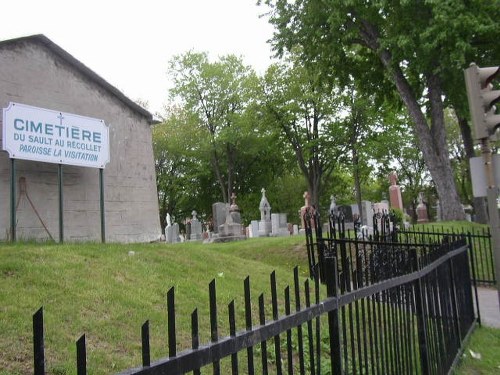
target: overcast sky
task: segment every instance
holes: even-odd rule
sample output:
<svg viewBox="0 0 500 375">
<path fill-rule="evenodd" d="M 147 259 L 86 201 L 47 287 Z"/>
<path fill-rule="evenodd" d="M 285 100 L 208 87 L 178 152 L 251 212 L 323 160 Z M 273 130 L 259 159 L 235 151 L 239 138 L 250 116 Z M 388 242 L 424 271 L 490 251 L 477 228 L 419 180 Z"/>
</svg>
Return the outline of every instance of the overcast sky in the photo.
<svg viewBox="0 0 500 375">
<path fill-rule="evenodd" d="M 167 63 L 175 55 L 192 50 L 198 52 L 207 51 L 212 61 L 222 55 L 233 54 L 242 57 L 245 63 L 254 67 L 258 73 L 263 73 L 270 62 L 270 46 L 265 42 L 272 37 L 272 28 L 265 18 L 258 18 L 266 9 L 256 6 L 256 0 L 85 0 L 76 1 L 66 0 L 12 0 L 1 2 L 2 18 L 0 22 L 0 41 L 35 34 L 43 34 L 133 100 L 148 101 L 151 113 L 161 112 L 167 97 L 170 84 L 167 75 Z"/>
</svg>

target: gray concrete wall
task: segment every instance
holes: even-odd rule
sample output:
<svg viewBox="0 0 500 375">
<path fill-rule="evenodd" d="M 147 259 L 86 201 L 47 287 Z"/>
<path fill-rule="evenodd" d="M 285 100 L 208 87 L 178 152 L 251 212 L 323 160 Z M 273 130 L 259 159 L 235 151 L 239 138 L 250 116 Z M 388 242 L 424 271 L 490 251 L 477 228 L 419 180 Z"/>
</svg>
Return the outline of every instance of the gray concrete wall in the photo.
<svg viewBox="0 0 500 375">
<path fill-rule="evenodd" d="M 104 120 L 109 129 L 110 145 L 110 161 L 104 170 L 106 237 L 107 242 L 145 242 L 158 239 L 161 233 L 150 125 L 145 117 L 137 112 L 41 44 L 22 41 L 18 44 L 0 47 L 0 108 L 6 108 L 10 101 Z M 16 180 L 24 176 L 26 183 L 26 193 L 20 194 L 18 185 L 17 234 L 18 239 L 49 239 L 48 230 L 56 241 L 59 237 L 58 180 L 58 166 L 54 164 L 16 160 Z M 100 241 L 101 235 L 99 200 L 99 169 L 64 166 L 64 241 Z M 10 228 L 10 160 L 6 151 L 0 151 L 0 240 L 6 239 Z"/>
</svg>

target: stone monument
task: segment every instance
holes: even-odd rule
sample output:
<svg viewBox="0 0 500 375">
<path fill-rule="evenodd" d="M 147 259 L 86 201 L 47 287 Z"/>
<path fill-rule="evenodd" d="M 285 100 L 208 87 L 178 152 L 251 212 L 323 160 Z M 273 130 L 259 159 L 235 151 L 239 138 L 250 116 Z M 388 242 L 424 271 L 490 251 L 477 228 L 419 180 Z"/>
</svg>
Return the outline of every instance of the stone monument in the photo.
<svg viewBox="0 0 500 375">
<path fill-rule="evenodd" d="M 390 204 L 391 208 L 395 208 L 398 209 L 403 210 L 403 204 L 401 192 L 401 189 L 399 185 L 397 185 L 397 175 L 395 171 L 394 171 L 389 174 L 389 177 L 390 185 L 389 190 Z"/>
<path fill-rule="evenodd" d="M 290 234 L 288 227 L 287 219 L 287 215 L 283 213 L 276 213 L 271 215 L 272 229 L 270 236 L 277 237 L 289 236 Z"/>
<path fill-rule="evenodd" d="M 167 225 L 165 229 L 165 241 L 168 243 L 176 243 L 180 242 L 179 229 L 179 225 L 176 223 L 172 224 L 171 221 L 171 217 L 169 213 L 167 213 L 166 218 Z"/>
<path fill-rule="evenodd" d="M 262 193 L 262 197 L 260 202 L 259 207 L 261 218 L 258 224 L 258 236 L 261 237 L 269 236 L 272 230 L 271 213 L 271 207 L 265 195 L 266 190 L 263 187 L 261 191 Z"/>
<path fill-rule="evenodd" d="M 194 209 L 192 212 L 191 227 L 191 231 L 189 239 L 192 240 L 201 240 L 202 238 L 202 227 L 201 223 L 197 218 L 197 213 Z"/>
<path fill-rule="evenodd" d="M 331 201 L 330 208 L 329 206 L 329 211 L 330 215 L 334 215 L 337 216 L 339 212 L 338 211 L 338 207 L 337 207 L 335 198 L 332 194 L 330 197 Z"/>
<path fill-rule="evenodd" d="M 429 221 L 428 216 L 427 208 L 424 202 L 423 197 L 423 192 L 419 193 L 418 202 L 419 202 L 416 209 L 417 213 L 417 223 L 426 223 Z"/>
<path fill-rule="evenodd" d="M 212 205 L 213 223 L 213 231 L 214 233 L 218 233 L 219 226 L 225 223 L 226 220 L 227 212 L 229 209 L 229 205 L 226 203 L 221 202 L 217 202 Z"/>
<path fill-rule="evenodd" d="M 305 200 L 303 208 L 302 206 L 299 212 L 301 220 L 301 231 L 304 232 L 305 230 L 305 216 L 307 212 L 311 215 L 310 220 L 311 229 L 315 227 L 314 216 L 314 209 L 315 208 L 310 205 L 310 195 L 308 191 L 307 191 L 303 194 L 304 199 Z"/>
<path fill-rule="evenodd" d="M 212 236 L 211 242 L 225 242 L 246 239 L 246 237 L 243 233 L 243 228 L 241 224 L 241 220 L 239 208 L 236 203 L 236 195 L 233 193 L 231 197 L 232 203 L 226 211 L 225 222 L 219 225 L 218 224 L 217 233 Z M 214 228 L 219 219 L 216 219 L 220 213 L 214 211 L 213 214 L 215 223 L 214 224 Z M 214 203 L 213 208 L 219 210 L 221 206 L 216 206 Z"/>
</svg>

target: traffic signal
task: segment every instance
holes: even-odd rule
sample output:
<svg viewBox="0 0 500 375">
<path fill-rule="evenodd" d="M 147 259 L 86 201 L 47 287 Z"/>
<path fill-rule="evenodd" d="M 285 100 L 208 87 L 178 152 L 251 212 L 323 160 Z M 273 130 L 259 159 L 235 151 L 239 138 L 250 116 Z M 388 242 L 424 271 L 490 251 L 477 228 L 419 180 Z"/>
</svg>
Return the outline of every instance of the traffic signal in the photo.
<svg viewBox="0 0 500 375">
<path fill-rule="evenodd" d="M 476 64 L 472 63 L 470 67 L 465 70 L 465 78 L 469 105 L 472 121 L 475 131 L 475 139 L 484 139 L 493 136 L 496 130 L 500 125 L 500 115 L 496 113 L 496 109 L 495 105 L 500 99 L 500 90 L 493 90 L 492 82 L 495 78 L 500 76 L 500 67 L 489 67 L 479 68 Z"/>
</svg>

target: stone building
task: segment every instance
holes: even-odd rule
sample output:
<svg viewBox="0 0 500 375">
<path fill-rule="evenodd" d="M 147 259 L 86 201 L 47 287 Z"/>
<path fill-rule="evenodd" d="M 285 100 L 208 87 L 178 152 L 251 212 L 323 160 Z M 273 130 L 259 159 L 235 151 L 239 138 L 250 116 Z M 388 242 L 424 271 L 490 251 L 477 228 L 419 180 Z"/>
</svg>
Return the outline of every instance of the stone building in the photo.
<svg viewBox="0 0 500 375">
<path fill-rule="evenodd" d="M 103 120 L 108 127 L 110 160 L 103 170 L 103 177 L 105 237 L 106 242 L 145 242 L 157 240 L 161 233 L 151 133 L 152 115 L 72 56 L 43 35 L 35 35 L 0 42 L 0 108 L 7 108 L 11 102 Z M 11 160 L 8 152 L 0 149 L 0 241 L 9 239 L 11 226 L 11 186 L 15 186 L 15 217 L 16 239 L 59 239 L 59 233 L 63 233 L 65 241 L 101 241 L 101 189 L 99 168 L 63 165 L 61 179 L 58 164 L 15 159 L 15 184 L 11 185 Z M 59 201 L 63 201 L 62 216 L 59 209 Z M 59 182 L 63 188 L 59 196 Z M 3 131 L 3 125 L 0 117 L 0 127 Z M 64 229 L 59 231 L 61 221 Z"/>
</svg>

